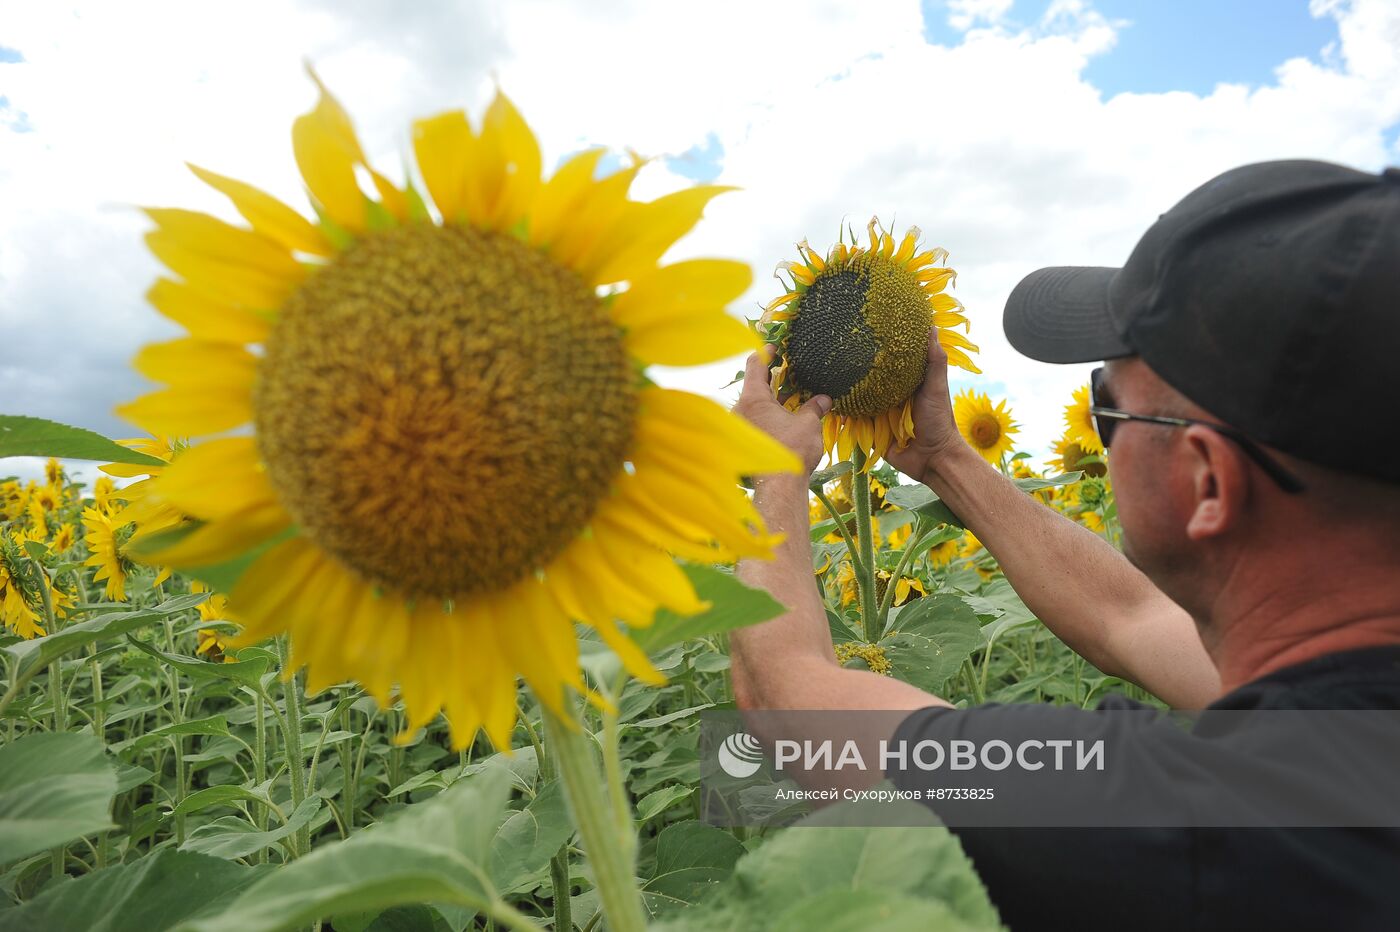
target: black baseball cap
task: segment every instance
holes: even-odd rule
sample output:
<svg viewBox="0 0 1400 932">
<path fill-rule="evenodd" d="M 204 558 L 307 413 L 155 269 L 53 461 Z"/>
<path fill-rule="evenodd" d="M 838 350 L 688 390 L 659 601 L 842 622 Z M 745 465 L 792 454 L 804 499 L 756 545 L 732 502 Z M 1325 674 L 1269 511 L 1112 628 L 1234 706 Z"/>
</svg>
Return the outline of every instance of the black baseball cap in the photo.
<svg viewBox="0 0 1400 932">
<path fill-rule="evenodd" d="M 1400 483 L 1400 438 L 1394 406 L 1400 405 L 1400 167 L 1374 174 L 1322 161 L 1291 160 L 1256 163 L 1225 172 L 1190 193 L 1149 227 L 1122 268 L 1062 267 L 1040 269 L 1021 280 L 1008 299 L 1003 322 L 1008 341 L 1022 354 L 1044 362 L 1073 363 L 1138 355 L 1165 381 L 1201 407 L 1255 439 L 1304 460 Z"/>
</svg>

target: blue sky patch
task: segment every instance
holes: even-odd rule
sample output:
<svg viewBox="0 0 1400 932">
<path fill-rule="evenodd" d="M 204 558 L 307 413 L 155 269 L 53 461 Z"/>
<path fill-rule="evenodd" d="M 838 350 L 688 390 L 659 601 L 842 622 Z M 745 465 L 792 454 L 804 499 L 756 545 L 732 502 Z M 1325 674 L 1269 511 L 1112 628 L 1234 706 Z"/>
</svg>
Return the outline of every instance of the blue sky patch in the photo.
<svg viewBox="0 0 1400 932">
<path fill-rule="evenodd" d="M 1218 83 L 1235 83 L 1255 87 L 1274 83 L 1274 69 L 1290 58 L 1305 57 L 1320 61 L 1322 48 L 1338 39 L 1337 22 L 1330 16 L 1312 17 L 1307 0 L 1175 0 L 1169 3 L 1134 0 L 1091 0 L 1090 6 L 1112 22 L 1127 22 L 1117 28 L 1117 44 L 1109 51 L 1091 59 L 1083 75 L 1108 97 L 1122 92 L 1147 93 L 1186 91 L 1204 96 L 1210 94 Z M 946 0 L 922 0 L 926 40 L 946 45 L 957 44 L 961 35 L 949 26 Z M 1016 0 L 1004 25 L 1011 30 L 1035 29 L 1048 7 L 1046 0 Z"/>
<path fill-rule="evenodd" d="M 23 55 L 16 49 L 0 45 L 0 64 L 21 63 L 25 61 Z"/>
<path fill-rule="evenodd" d="M 665 161 L 670 171 L 699 183 L 708 183 L 714 181 L 720 174 L 724 152 L 722 145 L 714 133 L 709 133 L 703 145 L 697 145 L 677 156 L 667 157 Z"/>
</svg>

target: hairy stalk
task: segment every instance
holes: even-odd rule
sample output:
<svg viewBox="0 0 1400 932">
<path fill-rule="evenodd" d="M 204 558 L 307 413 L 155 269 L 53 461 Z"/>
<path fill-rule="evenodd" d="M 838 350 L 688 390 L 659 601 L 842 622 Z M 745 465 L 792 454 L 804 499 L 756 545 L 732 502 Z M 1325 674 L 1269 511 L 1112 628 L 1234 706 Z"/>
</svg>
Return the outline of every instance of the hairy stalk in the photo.
<svg viewBox="0 0 1400 932">
<path fill-rule="evenodd" d="M 554 928 L 566 932 L 572 929 L 571 904 L 571 890 L 567 840 L 550 859 L 550 876 L 554 915 Z M 528 717 L 522 710 L 520 720 L 526 729 L 532 745 L 536 751 L 541 784 L 546 785 L 558 778 L 554 757 L 543 745 Z"/>
<path fill-rule="evenodd" d="M 645 928 L 645 920 L 634 870 L 635 836 L 622 832 L 604 794 L 593 740 L 578 717 L 566 722 L 546 711 L 549 740 L 556 757 L 570 808 L 595 880 L 610 932 L 639 932 Z"/>
<path fill-rule="evenodd" d="M 305 772 L 301 741 L 301 726 L 302 718 L 300 701 L 301 685 L 299 676 L 286 677 L 289 659 L 289 649 L 286 637 L 278 638 L 279 659 L 283 677 L 285 714 L 279 721 L 282 726 L 284 741 L 284 752 L 291 784 L 292 808 L 296 809 L 306 798 Z M 296 834 L 292 847 L 295 857 L 304 854 L 309 850 L 309 827 L 302 827 Z"/>
<path fill-rule="evenodd" d="M 818 499 L 836 521 L 837 529 L 847 547 L 847 552 L 858 575 L 861 571 L 862 564 L 858 553 L 858 547 L 847 529 L 844 517 L 839 513 L 830 499 L 822 489 L 818 488 L 813 490 Z"/>
<path fill-rule="evenodd" d="M 874 545 L 871 520 L 869 476 L 863 468 L 867 460 L 863 452 L 857 450 L 852 453 L 852 493 L 861 565 L 853 565 L 858 586 L 860 611 L 866 640 L 872 644 L 878 641 L 881 635 L 879 614 L 877 610 L 874 568 Z"/>
</svg>

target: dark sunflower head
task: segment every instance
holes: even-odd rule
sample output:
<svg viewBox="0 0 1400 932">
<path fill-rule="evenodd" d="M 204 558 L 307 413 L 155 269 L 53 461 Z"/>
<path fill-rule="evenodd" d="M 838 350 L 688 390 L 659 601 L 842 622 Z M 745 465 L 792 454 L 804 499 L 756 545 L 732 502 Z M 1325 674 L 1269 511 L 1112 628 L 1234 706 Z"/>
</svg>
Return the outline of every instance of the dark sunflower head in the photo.
<svg viewBox="0 0 1400 932">
<path fill-rule="evenodd" d="M 839 445 L 843 459 L 852 448 L 861 449 L 872 464 L 895 442 L 902 448 L 914 436 L 908 401 L 925 377 L 929 331 L 936 330 L 952 364 L 978 372 L 965 352 L 977 349 L 953 328 L 967 326 L 960 302 L 944 293 L 956 273 L 939 263 L 948 255 L 941 247 L 919 252 L 919 230 L 911 227 L 899 244 L 871 220 L 868 246 L 839 243 L 823 258 L 805 243 L 799 244 L 801 263 L 782 263 L 794 283 L 789 291 L 766 306 L 760 325 L 763 337 L 779 349 L 772 387 L 789 395 L 790 406 L 819 393 L 833 398 L 825 439 L 828 452 Z"/>
</svg>

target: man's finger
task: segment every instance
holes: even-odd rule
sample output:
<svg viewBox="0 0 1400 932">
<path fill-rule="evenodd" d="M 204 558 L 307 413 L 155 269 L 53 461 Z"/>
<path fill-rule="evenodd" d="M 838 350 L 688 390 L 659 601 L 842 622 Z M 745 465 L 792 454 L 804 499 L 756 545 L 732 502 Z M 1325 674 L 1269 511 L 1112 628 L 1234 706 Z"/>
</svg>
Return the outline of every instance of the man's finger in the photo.
<svg viewBox="0 0 1400 932">
<path fill-rule="evenodd" d="M 932 328 L 929 335 L 927 351 L 928 365 L 924 382 L 921 388 L 921 393 L 930 393 L 936 396 L 947 393 L 947 378 L 948 358 L 946 352 L 939 341 L 937 328 Z"/>
<path fill-rule="evenodd" d="M 768 360 L 772 358 L 773 347 L 765 346 L 749 356 L 746 362 L 745 373 L 740 398 L 741 402 L 747 400 L 751 403 L 757 399 L 771 400 L 771 391 L 768 366 Z"/>
</svg>

